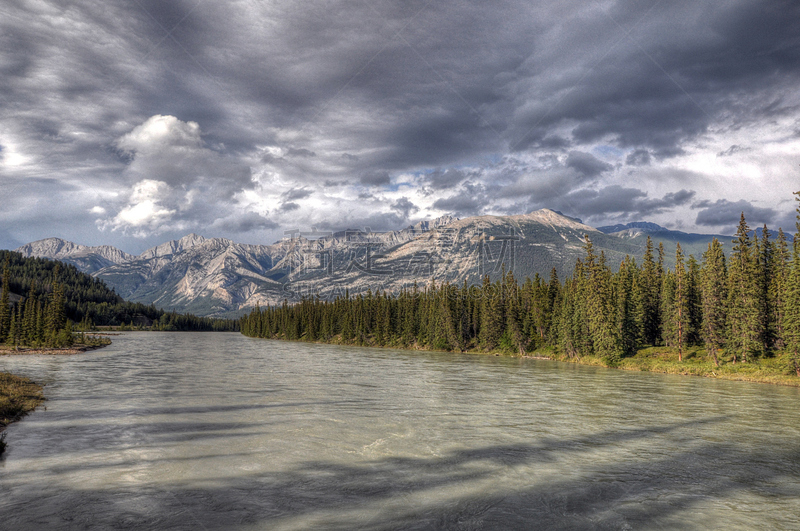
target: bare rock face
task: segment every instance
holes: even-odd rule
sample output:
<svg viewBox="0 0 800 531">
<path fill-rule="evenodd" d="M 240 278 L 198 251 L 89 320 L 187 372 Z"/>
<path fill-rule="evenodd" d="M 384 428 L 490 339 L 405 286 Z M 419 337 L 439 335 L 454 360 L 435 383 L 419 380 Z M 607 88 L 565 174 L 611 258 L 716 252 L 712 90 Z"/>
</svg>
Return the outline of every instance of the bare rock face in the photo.
<svg viewBox="0 0 800 531">
<path fill-rule="evenodd" d="M 173 240 L 162 244 L 148 250 L 141 254 L 138 258 L 143 259 L 153 258 L 173 255 L 192 248 L 198 245 L 201 245 L 208 240 L 201 236 L 192 233 L 178 240 Z"/>
<path fill-rule="evenodd" d="M 46 238 L 25 245 L 15 250 L 26 257 L 43 257 L 61 261 L 75 265 L 80 270 L 90 274 L 110 265 L 122 263 L 135 257 L 112 246 L 105 245 L 94 247 L 84 246 L 57 238 Z"/>
<path fill-rule="evenodd" d="M 298 233 L 271 245 L 245 245 L 221 238 L 206 238 L 193 234 L 154 247 L 135 257 L 109 246 L 88 247 L 53 238 L 27 244 L 17 250 L 27 256 L 39 256 L 65 261 L 103 280 L 125 299 L 198 315 L 234 316 L 258 305 L 265 306 L 298 301 L 305 297 L 333 298 L 347 294 L 353 296 L 370 291 L 394 293 L 433 282 L 478 284 L 486 274 L 494 281 L 505 271 L 511 271 L 518 280 L 539 275 L 547 279 L 554 267 L 562 279 L 571 274 L 576 260 L 584 256 L 584 236 L 589 235 L 598 254 L 602 251 L 609 266 L 615 270 L 626 254 L 636 257 L 643 255 L 645 238 L 639 234 L 607 234 L 552 210 L 544 209 L 523 215 L 509 216 L 483 216 L 461 219 L 446 216 L 399 230 L 380 233 L 354 230 L 322 235 Z"/>
</svg>

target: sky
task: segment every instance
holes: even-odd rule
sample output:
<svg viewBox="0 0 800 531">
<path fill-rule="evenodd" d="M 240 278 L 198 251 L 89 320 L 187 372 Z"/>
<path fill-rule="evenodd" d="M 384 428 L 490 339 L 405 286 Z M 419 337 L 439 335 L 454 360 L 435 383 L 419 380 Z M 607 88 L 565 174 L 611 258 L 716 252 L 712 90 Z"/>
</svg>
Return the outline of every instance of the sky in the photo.
<svg viewBox="0 0 800 531">
<path fill-rule="evenodd" d="M 347 1 L 75 0 L 2 0 L 0 16 L 0 248 L 11 248 L 50 236 L 88 245 L 110 244 L 132 253 L 190 233 L 267 245 L 291 230 L 396 229 L 439 216 L 514 215 L 549 207 L 596 226 L 645 220 L 686 232 L 733 234 L 742 211 L 750 225 L 794 230 L 795 207 L 792 192 L 800 189 L 800 12 L 799 2 L 632 0 L 610 1 Z"/>
</svg>

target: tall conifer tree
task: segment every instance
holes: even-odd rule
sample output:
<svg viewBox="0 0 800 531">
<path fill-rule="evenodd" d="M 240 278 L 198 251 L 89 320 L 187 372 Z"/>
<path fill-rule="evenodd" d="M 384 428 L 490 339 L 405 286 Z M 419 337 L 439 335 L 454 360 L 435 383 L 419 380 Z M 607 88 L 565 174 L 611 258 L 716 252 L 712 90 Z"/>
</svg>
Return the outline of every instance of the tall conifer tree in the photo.
<svg viewBox="0 0 800 531">
<path fill-rule="evenodd" d="M 771 320 L 774 324 L 775 336 L 774 346 L 779 350 L 785 348 L 784 318 L 786 301 L 786 297 L 788 286 L 790 252 L 789 252 L 784 232 L 779 227 L 777 240 L 775 247 L 773 275 L 772 275 L 768 290 L 768 295 L 772 312 Z"/>
<path fill-rule="evenodd" d="M 684 351 L 685 351 L 689 334 L 690 314 L 690 310 L 689 297 L 690 293 L 689 286 L 689 280 L 685 265 L 683 252 L 678 242 L 676 249 L 675 290 L 674 295 L 673 314 L 666 318 L 673 319 L 675 331 L 675 345 L 678 349 L 679 361 L 682 361 Z"/>
<path fill-rule="evenodd" d="M 692 345 L 697 345 L 701 343 L 702 313 L 700 267 L 694 256 L 690 254 L 687 264 L 687 300 L 689 316 L 687 339 L 687 344 Z"/>
<path fill-rule="evenodd" d="M 727 277 L 724 253 L 718 240 L 714 237 L 703 257 L 703 265 L 701 271 L 702 313 L 703 317 L 702 326 L 702 335 L 706 348 L 711 354 L 714 360 L 715 366 L 719 366 L 719 361 L 717 353 L 724 345 L 724 340 L 726 323 Z"/>
<path fill-rule="evenodd" d="M 4 266 L 2 278 L 2 285 L 0 293 L 0 342 L 4 342 L 8 335 L 10 327 L 11 321 L 10 292 L 10 281 L 9 260 L 7 256 Z"/>
<path fill-rule="evenodd" d="M 618 362 L 622 355 L 619 335 L 615 320 L 616 316 L 611 274 L 605 263 L 605 259 L 602 253 L 598 259 L 593 252 L 593 245 L 589 237 L 585 235 L 587 279 L 586 302 L 589 332 L 592 343 L 592 349 L 594 353 L 602 358 L 609 365 L 613 365 Z"/>
<path fill-rule="evenodd" d="M 616 283 L 616 302 L 617 326 L 619 333 L 622 356 L 633 356 L 636 352 L 637 343 L 639 339 L 639 328 L 636 321 L 636 312 L 634 296 L 634 288 L 636 281 L 637 267 L 631 256 L 626 256 L 621 265 L 615 279 Z"/>
<path fill-rule="evenodd" d="M 764 224 L 758 246 L 757 269 L 757 278 L 759 294 L 759 309 L 762 331 L 761 341 L 763 346 L 762 350 L 767 353 L 774 345 L 777 334 L 777 325 L 774 319 L 774 301 L 771 295 L 770 287 L 773 283 L 776 269 L 775 258 L 776 249 L 774 244 L 770 239 L 770 233 L 766 224 Z"/>
<path fill-rule="evenodd" d="M 504 318 L 500 290 L 496 284 L 491 283 L 489 275 L 485 275 L 483 281 L 481 307 L 480 342 L 482 349 L 487 351 L 495 349 L 503 332 L 504 326 Z"/>
<path fill-rule="evenodd" d="M 661 282 L 658 265 L 653 253 L 653 242 L 648 235 L 642 269 L 639 279 L 637 294 L 638 320 L 641 324 L 642 339 L 644 343 L 651 346 L 657 344 L 660 333 L 659 329 L 660 325 L 659 311 L 660 303 Z"/>
<path fill-rule="evenodd" d="M 729 265 L 728 278 L 728 347 L 734 353 L 734 363 L 738 353 L 742 356 L 743 361 L 747 362 L 749 357 L 761 354 L 763 343 L 762 293 L 758 277 L 757 258 L 753 244 L 749 236 L 749 228 L 742 212 Z"/>
<path fill-rule="evenodd" d="M 793 239 L 792 260 L 788 282 L 784 315 L 784 321 L 786 344 L 795 373 L 800 377 L 800 203 L 797 208 L 796 232 Z M 794 193 L 796 201 L 800 202 L 800 190 Z"/>
</svg>

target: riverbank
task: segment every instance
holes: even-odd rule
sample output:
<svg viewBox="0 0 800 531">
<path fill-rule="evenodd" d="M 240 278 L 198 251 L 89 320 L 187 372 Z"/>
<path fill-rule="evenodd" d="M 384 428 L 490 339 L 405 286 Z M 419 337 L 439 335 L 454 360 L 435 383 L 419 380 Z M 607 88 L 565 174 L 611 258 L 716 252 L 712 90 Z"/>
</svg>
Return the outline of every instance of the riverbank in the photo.
<svg viewBox="0 0 800 531">
<path fill-rule="evenodd" d="M 621 359 L 617 365 L 609 367 L 601 358 L 589 356 L 579 357 L 570 357 L 556 352 L 549 348 L 532 352 L 528 357 L 544 357 L 557 361 L 614 368 L 623 370 L 692 376 L 800 387 L 800 378 L 794 375 L 792 361 L 786 353 L 745 363 L 741 361 L 733 362 L 730 356 L 719 355 L 719 366 L 715 365 L 712 357 L 702 347 L 694 347 L 687 350 L 679 362 L 677 349 L 666 347 L 649 347 L 638 351 L 634 356 Z"/>
<path fill-rule="evenodd" d="M 27 378 L 0 371 L 0 433 L 11 423 L 19 420 L 28 413 L 32 411 L 44 401 L 43 387 Z M 4 435 L 0 435 L 0 456 L 4 452 L 6 445 L 4 441 Z"/>
<path fill-rule="evenodd" d="M 6 345 L 0 346 L 0 356 L 7 355 L 71 355 L 83 353 L 102 348 L 111 344 L 111 340 L 107 338 L 94 337 L 95 341 L 88 343 L 76 343 L 69 347 L 57 348 L 31 347 L 24 346 L 14 347 Z"/>
<path fill-rule="evenodd" d="M 712 357 L 701 347 L 692 347 L 683 354 L 683 359 L 678 361 L 678 349 L 667 347 L 652 347 L 641 349 L 633 356 L 624 358 L 614 365 L 609 365 L 603 358 L 591 356 L 572 357 L 561 353 L 549 346 L 522 355 L 502 350 L 485 351 L 476 349 L 467 349 L 464 353 L 514 357 L 526 359 L 546 360 L 633 371 L 694 376 L 796 387 L 800 387 L 800 378 L 794 374 L 792 361 L 786 353 L 747 362 L 733 362 L 731 356 L 727 356 L 723 353 L 718 354 L 719 366 L 715 365 Z M 342 340 L 339 335 L 328 341 L 313 341 L 313 343 L 352 346 L 363 346 L 373 348 L 393 348 L 405 350 L 416 350 L 437 351 L 417 345 L 356 345 Z M 299 342 L 310 342 L 300 338 Z"/>
<path fill-rule="evenodd" d="M 45 399 L 43 392 L 43 387 L 27 378 L 4 372 L 0 372 L 0 434 L 11 423 L 19 420 L 42 403 Z M 4 345 L 0 346 L 0 356 L 7 355 L 71 355 L 83 353 L 105 347 L 111 344 L 111 340 L 104 337 L 92 336 L 88 338 L 84 336 L 88 341 L 84 343 L 76 343 L 69 347 L 59 348 L 46 348 L 21 346 L 15 347 Z M 0 456 L 4 452 L 6 445 L 4 441 L 4 436 L 0 435 Z"/>
</svg>

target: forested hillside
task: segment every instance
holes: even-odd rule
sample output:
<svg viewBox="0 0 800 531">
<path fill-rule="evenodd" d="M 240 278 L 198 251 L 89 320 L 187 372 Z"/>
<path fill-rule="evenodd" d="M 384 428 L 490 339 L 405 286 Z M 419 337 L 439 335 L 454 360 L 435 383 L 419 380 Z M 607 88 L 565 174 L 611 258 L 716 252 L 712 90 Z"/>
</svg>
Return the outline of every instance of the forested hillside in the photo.
<svg viewBox="0 0 800 531">
<path fill-rule="evenodd" d="M 9 330 L 11 314 L 23 312 L 29 305 L 32 311 L 36 311 L 37 306 L 43 308 L 57 299 L 63 303 L 64 318 L 72 321 L 86 328 L 94 326 L 117 326 L 129 324 L 148 326 L 160 330 L 235 330 L 239 327 L 236 321 L 193 316 L 164 311 L 152 305 L 128 302 L 106 286 L 104 282 L 79 271 L 75 266 L 41 258 L 27 258 L 16 252 L 0 250 L 0 267 L 7 271 L 9 300 L 4 307 L 10 309 L 7 318 L 5 310 L 1 310 L 6 321 L 0 323 L 0 330 Z"/>
<path fill-rule="evenodd" d="M 613 274 L 602 251 L 598 256 L 588 235 L 585 239 L 584 258 L 577 260 L 572 276 L 561 284 L 554 268 L 549 281 L 537 276 L 520 284 L 510 271 L 494 283 L 486 276 L 481 286 L 443 284 L 405 290 L 396 296 L 381 292 L 352 297 L 348 294 L 331 301 L 310 298 L 297 305 L 256 309 L 240 321 L 243 334 L 258 337 L 342 342 L 350 344 L 460 350 L 503 350 L 522 354 L 547 346 L 569 357 L 596 356 L 612 366 L 647 346 L 665 346 L 675 350 L 681 363 L 690 346 L 704 346 L 715 365 L 766 359 L 782 352 L 786 371 L 800 375 L 800 207 L 798 207 L 798 229 L 791 252 L 782 230 L 774 240 L 766 226 L 759 233 L 751 231 L 742 215 L 731 253 L 726 259 L 719 241 L 713 239 L 699 261 L 693 256 L 686 257 L 678 244 L 673 269 L 667 269 L 662 245 L 657 250 L 649 238 L 641 265 L 628 256 Z"/>
</svg>

